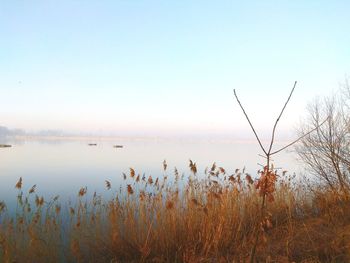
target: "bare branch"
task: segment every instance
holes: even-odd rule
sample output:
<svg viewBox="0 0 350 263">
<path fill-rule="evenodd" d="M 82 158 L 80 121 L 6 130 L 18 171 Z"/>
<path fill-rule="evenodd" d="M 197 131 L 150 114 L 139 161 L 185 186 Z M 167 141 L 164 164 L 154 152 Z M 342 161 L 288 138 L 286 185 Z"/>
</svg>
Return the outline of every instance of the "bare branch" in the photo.
<svg viewBox="0 0 350 263">
<path fill-rule="evenodd" d="M 266 155 L 268 155 L 259 138 L 251 122 L 242 105 L 236 93 L 235 88 L 234 90 L 234 94 L 236 99 L 244 114 L 254 134 L 261 148 L 265 154 Z"/>
<path fill-rule="evenodd" d="M 334 153 L 336 157 L 340 159 L 343 163 L 346 163 L 344 164 L 350 167 L 350 161 L 341 156 L 340 154 Z"/>
<path fill-rule="evenodd" d="M 267 160 L 268 157 L 261 154 L 259 154 L 257 155 Z M 269 160 L 273 162 L 274 160 L 269 157 Z"/>
<path fill-rule="evenodd" d="M 297 83 L 297 81 L 295 81 L 292 89 L 287 100 L 284 105 L 284 106 L 281 111 L 281 112 L 278 117 L 274 125 L 272 133 L 271 142 L 269 147 L 268 154 L 272 153 L 271 152 L 274 141 L 275 133 L 276 128 L 279 121 L 289 101 L 293 93 Z"/>
<path fill-rule="evenodd" d="M 267 159 L 267 157 L 263 155 L 259 154 L 257 155 L 263 158 Z"/>
<path fill-rule="evenodd" d="M 322 123 L 318 125 L 313 129 L 308 132 L 297 139 L 291 143 L 285 146 L 274 152 L 270 153 L 270 155 L 273 155 L 291 146 L 296 143 L 303 138 L 310 134 L 314 131 L 316 130 L 325 123 L 328 119 L 329 118 L 325 119 Z"/>
</svg>

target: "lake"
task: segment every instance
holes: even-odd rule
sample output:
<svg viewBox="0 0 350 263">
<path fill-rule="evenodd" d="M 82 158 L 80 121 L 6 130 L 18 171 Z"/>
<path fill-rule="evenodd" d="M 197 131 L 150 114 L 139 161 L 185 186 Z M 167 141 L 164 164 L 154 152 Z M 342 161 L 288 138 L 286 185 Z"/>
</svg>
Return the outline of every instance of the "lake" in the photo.
<svg viewBox="0 0 350 263">
<path fill-rule="evenodd" d="M 12 148 L 0 148 L 0 200 L 5 201 L 10 206 L 16 202 L 17 189 L 14 187 L 19 178 L 23 177 L 23 191 L 27 192 L 35 183 L 37 187 L 37 194 L 46 197 L 53 197 L 60 194 L 60 200 L 75 199 L 80 188 L 86 186 L 90 194 L 96 191 L 103 195 L 107 195 L 118 190 L 123 180 L 123 172 L 128 174 L 130 166 L 139 174 L 151 175 L 155 178 L 163 174 L 163 161 L 167 160 L 169 179 L 173 176 L 174 166 L 187 177 L 190 173 L 188 165 L 190 159 L 197 163 L 198 176 L 203 175 L 206 167 L 211 166 L 215 161 L 218 166 L 224 167 L 228 173 L 233 173 L 235 169 L 246 167 L 246 171 L 256 177 L 257 170 L 261 168 L 258 163 L 264 164 L 264 158 L 258 155 L 261 151 L 256 142 L 236 142 L 232 141 L 164 139 L 116 139 L 96 138 L 64 139 L 47 139 L 13 140 L 9 139 L 5 142 L 12 144 Z M 280 167 L 290 173 L 299 173 L 303 170 L 301 164 L 296 161 L 296 155 L 288 151 L 283 151 L 273 158 L 276 167 Z M 113 190 L 106 193 L 105 180 L 110 180 Z M 278 142 L 275 149 L 287 144 L 287 142 Z M 117 144 L 123 145 L 123 148 L 113 148 Z M 96 143 L 96 146 L 89 146 L 88 143 Z"/>
</svg>

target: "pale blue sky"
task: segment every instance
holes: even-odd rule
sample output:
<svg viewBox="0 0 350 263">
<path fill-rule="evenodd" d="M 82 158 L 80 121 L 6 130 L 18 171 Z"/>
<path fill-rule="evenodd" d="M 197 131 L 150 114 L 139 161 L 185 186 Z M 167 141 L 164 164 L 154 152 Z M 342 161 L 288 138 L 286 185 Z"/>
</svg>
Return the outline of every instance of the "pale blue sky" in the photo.
<svg viewBox="0 0 350 263">
<path fill-rule="evenodd" d="M 246 133 L 249 129 L 233 97 L 234 87 L 259 131 L 265 133 L 276 118 L 295 80 L 299 83 L 281 124 L 282 134 L 292 129 L 304 112 L 307 102 L 317 95 L 327 94 L 336 89 L 350 71 L 350 1 L 191 1 L 187 0 L 159 1 L 134 0 L 114 1 L 12 1 L 0 1 L 0 125 L 36 130 L 41 129 L 63 129 L 76 132 L 85 131 L 121 134 L 227 134 L 238 135 Z"/>
</svg>

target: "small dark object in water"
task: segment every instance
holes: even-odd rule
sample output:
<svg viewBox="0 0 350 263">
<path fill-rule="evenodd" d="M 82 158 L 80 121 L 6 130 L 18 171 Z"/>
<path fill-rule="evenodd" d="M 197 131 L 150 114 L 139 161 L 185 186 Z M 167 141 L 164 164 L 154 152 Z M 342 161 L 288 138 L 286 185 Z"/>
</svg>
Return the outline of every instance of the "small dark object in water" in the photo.
<svg viewBox="0 0 350 263">
<path fill-rule="evenodd" d="M 112 147 L 117 148 L 123 148 L 123 145 L 115 145 Z"/>
<path fill-rule="evenodd" d="M 12 147 L 12 145 L 4 144 L 0 144 L 0 148 L 3 148 Z"/>
<path fill-rule="evenodd" d="M 97 143 L 90 143 L 87 145 L 92 146 L 97 146 Z"/>
</svg>

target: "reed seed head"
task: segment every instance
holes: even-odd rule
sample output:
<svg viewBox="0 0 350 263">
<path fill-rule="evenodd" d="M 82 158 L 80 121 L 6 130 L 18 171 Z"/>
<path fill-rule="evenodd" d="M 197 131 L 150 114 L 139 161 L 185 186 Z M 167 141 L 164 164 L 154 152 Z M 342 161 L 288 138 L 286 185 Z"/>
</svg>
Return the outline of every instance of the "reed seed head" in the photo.
<svg viewBox="0 0 350 263">
<path fill-rule="evenodd" d="M 111 188 L 111 183 L 107 180 L 105 180 L 105 182 L 107 190 L 110 190 Z"/>
<path fill-rule="evenodd" d="M 36 184 L 32 186 L 29 191 L 29 194 L 34 193 L 36 188 Z"/>
<path fill-rule="evenodd" d="M 127 187 L 128 194 L 132 195 L 134 192 L 134 191 L 131 186 L 132 185 L 128 184 Z"/>
<path fill-rule="evenodd" d="M 19 181 L 16 183 L 15 188 L 20 189 L 22 188 L 22 177 L 20 177 Z"/>
</svg>

